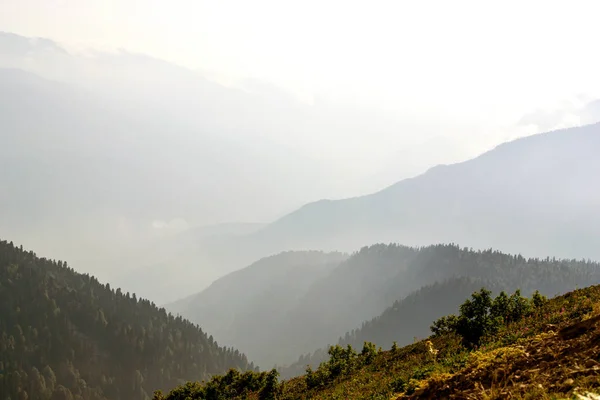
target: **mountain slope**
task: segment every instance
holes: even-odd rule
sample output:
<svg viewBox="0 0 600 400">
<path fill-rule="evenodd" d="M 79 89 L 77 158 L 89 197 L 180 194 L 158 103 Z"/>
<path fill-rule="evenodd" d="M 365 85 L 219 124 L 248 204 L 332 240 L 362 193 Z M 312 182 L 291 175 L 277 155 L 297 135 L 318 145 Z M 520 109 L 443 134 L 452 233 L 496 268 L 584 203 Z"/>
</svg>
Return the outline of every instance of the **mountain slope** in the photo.
<svg viewBox="0 0 600 400">
<path fill-rule="evenodd" d="M 403 347 L 394 347 L 387 352 L 366 343 L 358 354 L 352 347 L 334 347 L 330 349 L 330 358 L 317 369 L 308 369 L 303 376 L 270 385 L 268 393 L 275 393 L 278 399 L 341 399 L 505 399 L 509 398 L 528 399 L 596 399 L 581 395 L 600 392 L 598 377 L 600 367 L 600 286 L 592 286 L 562 295 L 549 300 L 538 297 L 528 299 L 518 296 L 518 303 L 504 303 L 493 300 L 482 309 L 490 313 L 490 304 L 496 304 L 495 312 L 512 313 L 516 309 L 510 304 L 523 306 L 521 311 L 508 323 L 497 319 L 493 329 L 489 327 L 489 334 L 482 337 L 478 347 L 466 344 L 461 333 L 448 331 Z M 234 388 L 239 392 L 245 389 L 244 398 L 257 399 L 259 394 L 240 378 L 232 382 L 220 380 L 219 393 L 226 393 Z M 185 394 L 191 399 L 201 399 L 202 385 L 188 385 Z M 164 396 L 159 394 L 154 400 L 175 400 L 181 398 L 183 386 Z M 466 303 L 476 301 L 477 292 Z M 228 397 L 234 399 L 242 398 L 234 394 Z"/>
<path fill-rule="evenodd" d="M 348 257 L 341 253 L 326 253 L 315 251 L 305 252 L 286 252 L 264 258 L 241 270 L 234 272 L 219 279 L 199 294 L 168 305 L 169 310 L 203 323 L 203 327 L 218 337 L 221 342 L 239 349 L 264 368 L 277 361 L 272 343 L 281 333 L 282 327 L 278 325 L 284 321 L 288 312 L 296 307 L 305 296 L 312 284 L 328 274 L 341 262 Z"/>
<path fill-rule="evenodd" d="M 149 398 L 155 388 L 171 388 L 185 380 L 209 378 L 213 374 L 223 373 L 230 368 L 253 369 L 253 365 L 239 351 L 221 347 L 196 325 L 167 313 L 150 302 L 100 283 L 93 277 L 76 273 L 64 263 L 47 260 L 5 241 L 0 241 L 0 391 L 2 398 L 23 399 L 45 399 L 144 400 Z"/>
<path fill-rule="evenodd" d="M 467 278 L 503 289 L 513 290 L 520 287 L 526 294 L 536 289 L 547 295 L 552 295 L 594 282 L 600 282 L 600 265 L 588 261 L 525 258 L 519 255 L 510 255 L 491 250 L 476 251 L 452 245 L 437 245 L 421 248 L 380 244 L 363 248 L 344 261 L 313 281 L 293 304 L 288 302 L 287 290 L 296 280 L 286 268 L 279 274 L 288 281 L 278 293 L 269 291 L 265 303 L 253 309 L 254 302 L 244 297 L 244 315 L 262 315 L 260 322 L 269 328 L 262 339 L 267 347 L 246 347 L 236 342 L 231 344 L 248 354 L 263 368 L 271 368 L 274 364 L 287 365 L 300 355 L 313 352 L 330 344 L 362 324 L 380 315 L 397 301 L 406 298 L 400 312 L 386 311 L 382 317 L 383 325 L 375 323 L 373 332 L 364 331 L 356 339 L 372 341 L 379 345 L 389 345 L 389 338 L 403 344 L 402 340 L 429 329 L 422 320 L 413 318 L 415 323 L 406 333 L 403 318 L 425 311 L 431 318 L 442 316 L 429 313 L 430 299 L 422 297 L 427 293 L 443 303 L 454 304 L 459 300 L 452 292 L 468 291 L 472 287 L 458 278 Z M 180 310 L 185 317 L 198 322 L 205 320 L 206 310 L 202 311 L 201 295 L 196 299 L 190 299 L 187 308 Z M 215 287 L 220 299 L 235 298 L 241 290 L 229 280 Z M 219 332 L 218 337 L 229 337 L 230 321 L 211 319 L 216 325 L 210 327 L 211 332 Z M 207 307 L 214 315 L 229 315 L 230 311 L 216 302 Z M 265 274 L 267 285 L 283 285 L 280 280 L 270 280 L 270 274 Z M 414 294 L 420 288 L 431 285 L 420 294 Z M 293 276 L 304 273 L 299 267 Z M 252 269 L 239 271 L 251 275 Z M 238 279 L 239 284 L 251 279 Z"/>
<path fill-rule="evenodd" d="M 395 342 L 399 345 L 406 345 L 412 343 L 415 338 L 421 338 L 429 335 L 429 328 L 432 321 L 451 313 L 472 293 L 483 287 L 496 291 L 501 290 L 499 285 L 487 281 L 464 277 L 450 279 L 441 283 L 437 283 L 420 288 L 404 298 L 396 301 L 378 316 L 368 321 L 363 322 L 361 326 L 347 333 L 335 343 L 345 347 L 349 344 L 355 348 L 361 348 L 365 342 L 370 342 L 379 347 L 388 348 Z M 302 375 L 309 364 L 314 369 L 329 358 L 328 348 L 324 347 L 315 351 L 311 354 L 303 355 L 294 363 L 286 367 L 279 368 L 282 377 L 287 379 Z"/>
<path fill-rule="evenodd" d="M 595 153 L 600 146 L 600 123 L 536 135 L 506 143 L 474 159 L 458 164 L 438 166 L 417 177 L 404 180 L 372 195 L 335 201 L 325 200 L 309 204 L 271 224 L 246 239 L 249 244 L 269 250 L 303 248 L 339 249 L 346 250 L 356 248 L 365 243 L 384 242 L 400 242 L 413 245 L 423 245 L 440 242 L 455 242 L 478 248 L 493 247 L 530 256 L 543 256 L 550 254 L 562 257 L 579 257 L 600 258 L 600 243 L 596 240 L 600 235 L 600 190 L 594 183 L 600 170 L 600 160 Z"/>
</svg>

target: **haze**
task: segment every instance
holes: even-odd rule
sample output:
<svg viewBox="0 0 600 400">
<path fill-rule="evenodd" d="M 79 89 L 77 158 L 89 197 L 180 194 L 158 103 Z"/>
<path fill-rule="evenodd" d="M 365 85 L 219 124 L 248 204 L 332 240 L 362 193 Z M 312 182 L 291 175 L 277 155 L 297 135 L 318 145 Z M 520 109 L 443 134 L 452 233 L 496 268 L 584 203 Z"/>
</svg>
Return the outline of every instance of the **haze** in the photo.
<svg viewBox="0 0 600 400">
<path fill-rule="evenodd" d="M 215 279 L 273 252 L 304 246 L 304 242 L 282 242 L 281 248 L 266 248 L 225 260 L 224 237 L 248 235 L 311 201 L 367 195 L 436 166 L 467 160 L 510 140 L 552 130 L 575 127 L 599 121 L 600 55 L 596 50 L 598 4 L 594 2 L 503 2 L 493 6 L 482 2 L 376 2 L 176 1 L 2 0 L 0 8 L 0 52 L 2 169 L 0 184 L 0 234 L 50 257 L 66 259 L 79 270 L 93 273 L 163 303 L 201 290 Z M 367 245 L 385 236 L 359 236 L 351 244 L 336 243 L 337 250 L 350 252 L 361 239 Z"/>
</svg>

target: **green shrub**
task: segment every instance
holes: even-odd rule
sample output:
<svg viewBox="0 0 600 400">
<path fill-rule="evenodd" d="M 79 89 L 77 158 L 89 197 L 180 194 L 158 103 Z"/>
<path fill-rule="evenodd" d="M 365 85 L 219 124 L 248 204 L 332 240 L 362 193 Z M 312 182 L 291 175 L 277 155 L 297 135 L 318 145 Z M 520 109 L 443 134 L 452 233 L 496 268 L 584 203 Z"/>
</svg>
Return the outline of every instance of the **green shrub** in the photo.
<svg viewBox="0 0 600 400">
<path fill-rule="evenodd" d="M 540 308 L 546 302 L 546 298 L 536 291 L 531 300 L 521 296 L 520 290 L 516 290 L 510 297 L 505 292 L 501 292 L 496 298 L 492 298 L 490 291 L 483 288 L 478 292 L 473 293 L 471 299 L 467 299 L 460 307 L 458 316 L 452 315 L 446 316 L 436 320 L 430 328 L 433 334 L 437 336 L 451 333 L 455 333 L 461 336 L 465 345 L 471 347 L 479 345 L 483 337 L 494 335 L 501 326 L 518 321 L 527 316 L 532 314 L 534 310 Z"/>
<path fill-rule="evenodd" d="M 376 347 L 373 343 L 365 341 L 361 353 L 362 358 L 363 356 L 363 361 L 365 365 L 371 364 L 374 360 L 378 352 Z"/>
</svg>

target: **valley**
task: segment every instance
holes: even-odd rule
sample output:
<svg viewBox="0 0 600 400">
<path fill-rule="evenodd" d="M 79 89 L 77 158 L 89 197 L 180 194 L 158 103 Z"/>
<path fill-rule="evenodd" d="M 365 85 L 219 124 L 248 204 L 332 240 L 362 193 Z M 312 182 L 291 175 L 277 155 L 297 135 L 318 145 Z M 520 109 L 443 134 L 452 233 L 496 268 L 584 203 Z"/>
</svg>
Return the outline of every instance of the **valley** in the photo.
<svg viewBox="0 0 600 400">
<path fill-rule="evenodd" d="M 600 82 L 597 78 L 597 4 L 509 3 L 336 2 L 185 2 L 1 0 L 0 5 L 0 222 L 0 400 L 428 400 L 599 400 L 600 396 Z"/>
</svg>

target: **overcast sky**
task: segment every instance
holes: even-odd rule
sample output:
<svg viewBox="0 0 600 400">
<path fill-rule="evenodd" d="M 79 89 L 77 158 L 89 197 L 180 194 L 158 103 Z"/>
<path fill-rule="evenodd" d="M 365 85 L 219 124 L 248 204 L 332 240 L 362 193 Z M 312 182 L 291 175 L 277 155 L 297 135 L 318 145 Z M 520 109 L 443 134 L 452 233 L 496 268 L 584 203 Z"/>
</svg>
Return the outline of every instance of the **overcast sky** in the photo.
<svg viewBox="0 0 600 400">
<path fill-rule="evenodd" d="M 47 37 L 67 44 L 126 49 L 145 53 L 204 72 L 225 81 L 248 77 L 266 80 L 287 88 L 308 101 L 317 93 L 346 102 L 371 104 L 392 109 L 399 108 L 429 115 L 449 114 L 458 119 L 467 118 L 490 121 L 508 121 L 536 108 L 555 106 L 557 102 L 579 95 L 598 96 L 600 86 L 596 75 L 600 65 L 600 54 L 597 50 L 599 4 L 594 1 L 410 1 L 273 1 L 123 0 L 0 0 L 0 28 L 24 35 Z"/>
</svg>

